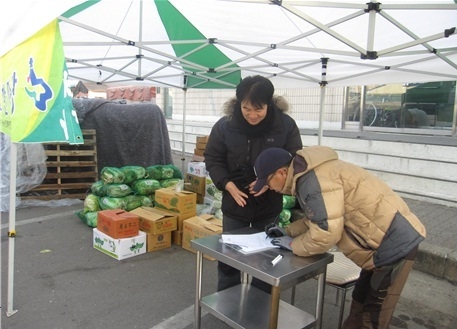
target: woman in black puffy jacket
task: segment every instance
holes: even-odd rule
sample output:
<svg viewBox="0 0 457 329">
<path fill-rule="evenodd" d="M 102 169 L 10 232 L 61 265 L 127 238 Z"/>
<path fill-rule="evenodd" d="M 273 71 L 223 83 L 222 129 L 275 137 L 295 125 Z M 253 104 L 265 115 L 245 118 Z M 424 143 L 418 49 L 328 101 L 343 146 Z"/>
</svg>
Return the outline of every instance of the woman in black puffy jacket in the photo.
<svg viewBox="0 0 457 329">
<path fill-rule="evenodd" d="M 289 108 L 287 101 L 282 97 L 274 96 L 274 87 L 270 80 L 261 76 L 251 76 L 243 79 L 236 89 L 236 98 L 231 99 L 224 104 L 224 116 L 216 122 L 211 131 L 204 155 L 206 167 L 213 182 L 219 190 L 223 191 L 222 207 L 224 232 L 251 226 L 263 230 L 266 225 L 275 221 L 282 209 L 282 195 L 266 188 L 257 193 L 252 191 L 256 176 L 253 169 L 253 164 L 260 152 L 267 148 L 274 147 L 284 148 L 293 154 L 302 148 L 302 143 L 300 133 L 295 121 L 286 113 Z M 218 291 L 240 284 L 240 272 L 224 263 L 218 262 Z M 253 279 L 252 284 L 266 291 L 270 291 L 270 286 Z"/>
</svg>

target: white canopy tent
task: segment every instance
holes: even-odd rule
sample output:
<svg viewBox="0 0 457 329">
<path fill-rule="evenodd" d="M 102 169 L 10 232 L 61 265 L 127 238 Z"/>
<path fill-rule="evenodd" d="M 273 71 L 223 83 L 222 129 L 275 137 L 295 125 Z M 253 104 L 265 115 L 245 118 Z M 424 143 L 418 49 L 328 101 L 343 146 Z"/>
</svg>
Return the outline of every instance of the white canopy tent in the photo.
<svg viewBox="0 0 457 329">
<path fill-rule="evenodd" d="M 48 0 L 28 0 L 28 7 L 22 2 L 7 3 L 11 10 L 2 11 L 2 21 L 10 28 L 4 29 L 2 54 L 43 25 L 58 16 L 70 78 L 82 81 L 87 85 L 124 86 L 132 83 L 183 88 L 234 88 L 241 77 L 257 74 L 264 75 L 271 79 L 277 88 L 288 88 L 363 85 L 373 84 L 457 80 L 457 41 L 455 29 L 457 22 L 457 4 L 451 0 L 398 0 L 374 1 L 349 0 L 341 3 L 329 1 L 249 0 L 201 0 L 197 1 L 175 0 L 151 0 L 99 1 L 71 0 L 57 4 Z M 321 123 L 323 119 L 325 88 L 321 88 Z M 319 125 L 319 144 L 322 136 L 322 124 Z"/>
<path fill-rule="evenodd" d="M 0 19 L 2 23 L 0 55 L 3 55 L 58 17 L 70 79 L 80 80 L 87 85 L 122 86 L 136 84 L 183 88 L 234 88 L 241 77 L 257 74 L 269 77 L 277 88 L 321 87 L 319 143 L 322 135 L 322 124 L 324 109 L 325 85 L 339 86 L 457 80 L 457 4 L 451 0 L 436 1 L 430 0 L 385 0 L 381 2 L 362 0 L 330 1 L 244 0 L 154 0 L 91 1 L 77 0 L 58 1 L 46 0 L 8 1 L 3 4 Z M 13 311 L 10 304 L 7 311 Z"/>
<path fill-rule="evenodd" d="M 381 3 L 353 0 L 343 2 L 319 1 L 242 0 L 234 1 L 201 0 L 197 1 L 175 0 L 92 1 L 72 0 L 62 2 L 29 0 L 7 3 L 1 15 L 2 24 L 3 54 L 58 16 L 70 78 L 80 80 L 87 84 L 124 85 L 134 82 L 182 88 L 232 88 L 234 84 L 225 82 L 223 77 L 232 72 L 241 72 L 241 76 L 260 74 L 270 77 L 278 88 L 317 87 L 322 81 L 322 58 L 328 58 L 328 67 L 325 79 L 329 85 L 338 86 L 369 84 L 455 80 L 457 75 L 457 40 L 455 30 L 457 23 L 457 5 L 454 1 L 386 0 Z M 205 57 L 207 48 L 217 48 L 217 56 L 225 56 L 225 61 Z M 196 77 L 192 85 L 182 77 Z M 209 86 L 203 84 L 208 79 L 217 83 Z"/>
</svg>

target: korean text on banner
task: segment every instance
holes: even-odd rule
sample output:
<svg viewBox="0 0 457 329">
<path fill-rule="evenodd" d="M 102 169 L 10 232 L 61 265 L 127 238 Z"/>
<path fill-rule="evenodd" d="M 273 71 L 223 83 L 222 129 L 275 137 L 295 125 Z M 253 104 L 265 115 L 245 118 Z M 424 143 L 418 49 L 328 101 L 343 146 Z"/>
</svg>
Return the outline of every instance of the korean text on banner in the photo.
<svg viewBox="0 0 457 329">
<path fill-rule="evenodd" d="M 71 144 L 80 144 L 84 142 L 76 114 L 72 104 L 72 95 L 67 78 L 68 74 L 64 56 L 61 36 L 57 20 L 54 21 L 0 58 L 2 91 L 0 102 L 0 131 L 10 136 L 12 142 L 67 142 Z"/>
</svg>

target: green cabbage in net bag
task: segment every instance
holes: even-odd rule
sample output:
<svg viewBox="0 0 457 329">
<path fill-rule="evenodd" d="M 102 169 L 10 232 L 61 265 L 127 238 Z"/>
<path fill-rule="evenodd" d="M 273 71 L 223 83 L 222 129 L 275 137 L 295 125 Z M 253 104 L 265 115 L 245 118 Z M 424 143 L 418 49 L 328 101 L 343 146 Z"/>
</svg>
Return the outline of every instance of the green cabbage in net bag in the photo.
<svg viewBox="0 0 457 329">
<path fill-rule="evenodd" d="M 146 179 L 141 179 L 136 181 L 132 184 L 132 188 L 135 194 L 144 195 L 149 195 L 155 193 L 156 190 L 162 188 L 159 181 L 154 179 L 144 178 Z"/>
<path fill-rule="evenodd" d="M 290 224 L 291 212 L 289 209 L 282 209 L 281 213 L 279 215 L 279 221 L 278 225 L 281 227 L 284 227 L 289 225 Z"/>
<path fill-rule="evenodd" d="M 88 226 L 93 227 L 97 227 L 98 211 L 94 212 L 89 212 L 85 214 L 85 222 Z"/>
<path fill-rule="evenodd" d="M 183 174 L 179 168 L 173 165 L 169 165 L 173 170 L 174 174 L 173 172 L 173 178 L 183 179 L 181 178 L 183 178 Z"/>
<path fill-rule="evenodd" d="M 99 197 L 94 194 L 88 194 L 84 200 L 84 213 L 91 212 L 99 211 L 101 209 L 99 203 Z"/>
<path fill-rule="evenodd" d="M 124 196 L 125 205 L 125 209 L 126 211 L 130 211 L 139 207 L 143 206 L 143 198 L 145 198 L 145 196 L 137 195 L 129 195 L 125 197 Z"/>
<path fill-rule="evenodd" d="M 172 165 L 154 165 L 146 168 L 147 178 L 158 180 L 160 180 L 174 178 L 174 175 L 175 171 L 173 167 L 175 167 Z"/>
<path fill-rule="evenodd" d="M 287 195 L 283 195 L 283 208 L 286 209 L 291 209 L 295 207 L 296 201 L 296 197 L 294 196 Z"/>
<path fill-rule="evenodd" d="M 170 187 L 177 185 L 180 181 L 180 179 L 178 178 L 172 178 L 168 179 L 165 179 L 160 181 L 161 187 L 165 188 Z"/>
<path fill-rule="evenodd" d="M 147 207 L 153 207 L 154 198 L 155 194 L 151 194 L 153 195 L 145 196 L 141 196 L 142 198 L 142 206 Z"/>
<path fill-rule="evenodd" d="M 100 197 L 105 196 L 106 196 L 106 184 L 101 180 L 96 182 L 91 185 L 91 190 L 92 194 L 94 194 Z"/>
<path fill-rule="evenodd" d="M 218 192 L 220 192 L 213 183 L 208 184 L 208 179 L 206 182 L 206 191 L 209 196 L 214 197 L 215 197 Z"/>
<path fill-rule="evenodd" d="M 278 225 L 283 228 L 284 228 L 291 224 L 292 223 L 288 220 L 284 220 L 286 221 L 280 221 Z"/>
<path fill-rule="evenodd" d="M 215 200 L 222 201 L 223 195 L 222 191 L 217 190 L 214 194 L 214 196 L 213 196 Z"/>
<path fill-rule="evenodd" d="M 125 209 L 125 202 L 124 198 L 111 197 L 105 196 L 106 197 L 101 197 L 99 201 L 100 208 L 103 210 L 118 209 Z"/>
<path fill-rule="evenodd" d="M 214 209 L 221 209 L 222 205 L 222 201 L 214 199 L 212 205 Z"/>
<path fill-rule="evenodd" d="M 81 220 L 82 222 L 91 227 L 97 227 L 98 211 L 92 212 L 88 212 L 84 213 L 84 211 L 79 211 L 75 213 Z"/>
<path fill-rule="evenodd" d="M 101 180 L 106 184 L 119 183 L 123 183 L 124 179 L 124 175 L 123 171 L 119 168 L 115 167 L 104 167 L 101 171 Z"/>
<path fill-rule="evenodd" d="M 124 175 L 124 179 L 123 183 L 130 184 L 139 179 L 141 179 L 145 178 L 146 174 L 146 170 L 144 167 L 140 166 L 124 166 L 120 168 L 122 171 Z"/>
<path fill-rule="evenodd" d="M 133 193 L 133 192 L 132 188 L 128 185 L 123 183 L 122 184 L 118 184 L 112 183 L 114 184 L 107 184 L 106 187 L 106 195 L 110 197 L 124 197 Z"/>
<path fill-rule="evenodd" d="M 217 209 L 215 212 L 215 217 L 221 220 L 223 220 L 223 213 L 221 209 Z"/>
</svg>

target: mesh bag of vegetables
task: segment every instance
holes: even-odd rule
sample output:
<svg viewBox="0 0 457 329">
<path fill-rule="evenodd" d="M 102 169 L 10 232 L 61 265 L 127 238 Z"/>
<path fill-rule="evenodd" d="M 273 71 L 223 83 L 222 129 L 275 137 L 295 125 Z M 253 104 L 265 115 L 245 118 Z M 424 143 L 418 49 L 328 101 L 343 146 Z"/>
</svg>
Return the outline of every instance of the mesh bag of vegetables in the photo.
<svg viewBox="0 0 457 329">
<path fill-rule="evenodd" d="M 211 197 L 215 198 L 215 199 L 220 197 L 219 201 L 220 200 L 222 200 L 222 192 L 217 189 L 211 178 L 207 177 L 206 177 L 205 181 L 206 185 L 206 194 Z M 220 196 L 218 195 L 216 194 L 220 194 Z"/>
<path fill-rule="evenodd" d="M 155 193 L 151 194 L 146 196 L 150 199 L 151 203 L 151 207 L 153 207 L 155 199 Z"/>
<path fill-rule="evenodd" d="M 132 188 L 135 194 L 144 195 L 148 196 L 146 195 L 154 194 L 156 190 L 162 188 L 162 187 L 159 181 L 154 179 L 144 178 L 146 179 L 141 179 L 136 181 L 132 184 Z"/>
<path fill-rule="evenodd" d="M 124 197 L 133 193 L 133 192 L 132 188 L 128 185 L 123 183 L 121 184 L 112 183 L 114 184 L 109 184 L 105 185 L 106 193 L 107 196 L 112 197 Z"/>
<path fill-rule="evenodd" d="M 79 211 L 75 213 L 84 223 L 91 227 L 97 227 L 98 211 L 90 212 Z"/>
<path fill-rule="evenodd" d="M 291 209 L 295 207 L 296 203 L 296 197 L 294 196 L 287 195 L 283 195 L 283 208 L 286 209 Z"/>
<path fill-rule="evenodd" d="M 177 185 L 180 181 L 180 179 L 178 178 L 172 178 L 168 179 L 165 179 L 160 181 L 161 187 L 165 188 L 170 187 Z"/>
<path fill-rule="evenodd" d="M 279 215 L 279 220 L 280 218 L 278 225 L 281 227 L 285 227 L 289 225 L 290 225 L 291 221 L 290 223 L 291 215 L 291 211 L 288 209 L 283 209 Z"/>
<path fill-rule="evenodd" d="M 100 198 L 99 203 L 101 209 L 104 210 L 121 209 L 125 210 L 125 206 L 126 207 L 124 198 L 120 198 L 114 197 L 105 196 Z"/>
<path fill-rule="evenodd" d="M 171 164 L 167 164 L 169 165 L 156 165 L 150 166 L 146 168 L 147 178 L 159 180 L 174 178 L 182 178 L 182 174 L 179 170 L 178 168 Z"/>
<path fill-rule="evenodd" d="M 104 167 L 101 171 L 101 180 L 106 184 L 119 183 L 123 183 L 124 179 L 124 175 L 123 171 L 119 168 L 115 167 Z"/>
<path fill-rule="evenodd" d="M 125 209 L 126 211 L 130 211 L 139 207 L 144 206 L 150 206 L 152 205 L 152 201 L 146 196 L 138 195 L 129 195 L 125 197 L 124 196 L 125 205 Z"/>
<path fill-rule="evenodd" d="M 91 212 L 99 211 L 101 209 L 99 203 L 99 197 L 94 194 L 89 193 L 85 198 L 84 203 L 84 207 L 83 211 L 84 213 Z"/>
<path fill-rule="evenodd" d="M 153 201 L 154 203 L 154 193 L 153 195 L 145 196 L 141 196 L 142 198 L 142 206 L 147 207 L 152 207 L 154 206 Z M 153 198 L 150 197 L 153 196 Z"/>
<path fill-rule="evenodd" d="M 177 167 L 171 164 L 168 164 L 170 165 L 166 165 L 173 169 L 173 178 L 183 179 L 183 175 L 180 169 Z"/>
<path fill-rule="evenodd" d="M 96 182 L 91 185 L 91 190 L 92 194 L 94 194 L 100 197 L 105 196 L 106 196 L 106 187 L 105 183 L 101 180 Z"/>
<path fill-rule="evenodd" d="M 124 175 L 124 179 L 123 183 L 130 184 L 139 179 L 145 178 L 146 174 L 146 170 L 144 167 L 140 166 L 124 166 L 120 168 L 122 171 Z"/>
</svg>

